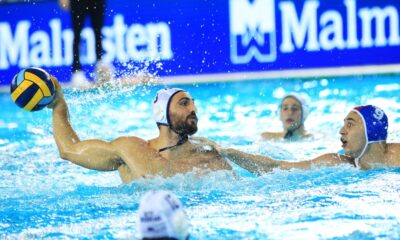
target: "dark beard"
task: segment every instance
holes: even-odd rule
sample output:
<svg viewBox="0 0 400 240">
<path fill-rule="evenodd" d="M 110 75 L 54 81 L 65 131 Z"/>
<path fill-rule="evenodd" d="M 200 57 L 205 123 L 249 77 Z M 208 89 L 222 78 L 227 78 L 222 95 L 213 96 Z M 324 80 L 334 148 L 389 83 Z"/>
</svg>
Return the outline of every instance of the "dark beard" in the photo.
<svg viewBox="0 0 400 240">
<path fill-rule="evenodd" d="M 170 124 L 172 125 L 169 127 L 179 135 L 182 136 L 189 136 L 195 134 L 197 131 L 197 123 L 190 124 L 189 121 L 191 121 L 193 117 L 196 117 L 196 121 L 197 119 L 196 113 L 191 113 L 184 121 L 180 120 L 176 121 Z M 172 114 L 171 116 L 172 120 L 174 117 Z"/>
</svg>

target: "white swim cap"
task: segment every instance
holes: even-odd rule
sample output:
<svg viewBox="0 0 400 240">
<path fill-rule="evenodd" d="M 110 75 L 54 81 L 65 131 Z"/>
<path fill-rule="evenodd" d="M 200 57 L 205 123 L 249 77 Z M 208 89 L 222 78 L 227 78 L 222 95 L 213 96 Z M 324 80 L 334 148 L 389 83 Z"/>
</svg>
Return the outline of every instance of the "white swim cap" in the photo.
<svg viewBox="0 0 400 240">
<path fill-rule="evenodd" d="M 153 104 L 153 117 L 157 124 L 165 125 L 166 126 L 170 126 L 169 113 L 169 108 L 170 102 L 173 96 L 179 92 L 184 91 L 183 89 L 175 88 L 166 88 L 158 91 L 154 99 Z"/>
<path fill-rule="evenodd" d="M 295 99 L 300 103 L 302 111 L 302 123 L 304 123 L 309 114 L 309 109 L 308 102 L 310 101 L 309 96 L 303 93 L 292 93 L 285 95 L 282 99 L 282 103 L 286 98 L 291 97 Z"/>
<path fill-rule="evenodd" d="M 155 191 L 150 191 L 144 194 L 141 199 L 138 212 L 139 220 L 138 227 L 143 239 L 144 238 L 161 238 L 166 237 L 171 238 L 175 238 L 179 240 L 188 238 L 189 221 L 181 203 L 177 197 L 171 192 L 163 190 L 157 190 Z"/>
</svg>

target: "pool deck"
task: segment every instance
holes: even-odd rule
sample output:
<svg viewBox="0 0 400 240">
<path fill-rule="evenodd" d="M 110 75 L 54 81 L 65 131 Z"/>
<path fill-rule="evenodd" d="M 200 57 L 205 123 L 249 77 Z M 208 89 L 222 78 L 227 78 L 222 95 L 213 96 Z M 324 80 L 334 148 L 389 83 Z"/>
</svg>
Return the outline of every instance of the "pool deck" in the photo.
<svg viewBox="0 0 400 240">
<path fill-rule="evenodd" d="M 389 74 L 400 74 L 400 64 L 394 64 L 392 65 L 374 65 L 350 67 L 309 69 L 299 70 L 266 71 L 248 72 L 242 72 L 218 74 L 205 74 L 163 77 L 152 83 L 161 85 L 184 84 L 220 82 L 255 80 L 280 79 L 316 78 L 331 77 L 362 75 Z M 139 83 L 136 76 L 131 78 L 128 77 L 123 79 L 124 85 L 134 85 Z M 0 85 L 0 92 L 9 92 L 9 85 Z M 73 87 L 68 83 L 62 83 L 63 87 Z"/>
<path fill-rule="evenodd" d="M 300 70 L 267 71 L 248 72 L 244 72 L 221 74 L 203 74 L 187 76 L 181 76 L 167 77 L 160 80 L 161 83 L 166 84 L 185 84 L 209 82 L 219 82 L 234 81 L 255 80 L 278 79 L 318 78 L 327 77 L 349 76 L 360 75 L 390 74 L 400 74 L 400 64 L 393 65 L 375 65 L 351 67 L 329 68 L 308 69 Z"/>
</svg>

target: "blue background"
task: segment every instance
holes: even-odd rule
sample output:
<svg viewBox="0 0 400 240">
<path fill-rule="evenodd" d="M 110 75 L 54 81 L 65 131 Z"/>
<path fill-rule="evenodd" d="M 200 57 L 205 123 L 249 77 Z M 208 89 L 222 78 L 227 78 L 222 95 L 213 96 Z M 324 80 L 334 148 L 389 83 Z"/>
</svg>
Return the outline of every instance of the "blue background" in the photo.
<svg viewBox="0 0 400 240">
<path fill-rule="evenodd" d="M 253 59 L 249 64 L 233 64 L 230 59 L 229 1 L 220 1 L 198 0 L 194 1 L 180 0 L 160 0 L 156 1 L 142 0 L 129 1 L 115 0 L 108 0 L 106 13 L 105 26 L 112 26 L 115 14 L 122 14 L 127 25 L 135 23 L 146 24 L 150 22 L 168 22 L 171 30 L 171 37 L 173 56 L 172 60 L 162 61 L 163 69 L 154 69 L 160 76 L 177 75 L 187 75 L 255 71 L 288 70 L 349 66 L 393 64 L 400 63 L 400 46 L 382 47 L 373 47 L 361 49 L 339 50 L 308 52 L 302 49 L 296 49 L 291 53 L 281 53 L 278 48 L 282 40 L 281 25 L 281 15 L 278 7 L 279 1 L 275 1 L 276 34 L 278 51 L 276 61 L 271 63 L 260 63 Z M 71 27 L 69 13 L 61 10 L 58 6 L 56 1 L 46 1 L 34 3 L 4 4 L 0 6 L 0 22 L 8 22 L 14 32 L 17 22 L 29 19 L 32 23 L 30 33 L 39 30 L 50 32 L 48 21 L 55 18 L 61 19 L 63 29 Z M 332 9 L 340 12 L 342 16 L 344 29 L 346 29 L 346 9 L 342 1 L 337 0 L 333 1 L 321 1 L 318 10 L 318 15 L 325 11 Z M 383 7 L 390 4 L 400 11 L 400 1 L 380 1 L 364 0 L 357 2 L 357 8 L 376 6 Z M 19 70 L 19 66 L 12 66 L 6 70 L 0 70 L 0 85 L 10 84 L 12 78 Z M 60 67 L 45 67 L 49 72 L 55 74 L 63 81 L 69 80 L 70 73 L 70 65 Z M 300 16 L 304 1 L 295 1 L 298 16 Z M 360 40 L 361 32 L 361 22 L 358 17 L 358 40 Z M 124 68 L 123 64 L 116 61 L 114 63 L 118 71 Z M 86 70 L 91 71 L 94 66 L 83 66 Z M 385 30 L 388 32 L 388 25 Z M 346 32 L 343 37 L 346 39 Z"/>
</svg>

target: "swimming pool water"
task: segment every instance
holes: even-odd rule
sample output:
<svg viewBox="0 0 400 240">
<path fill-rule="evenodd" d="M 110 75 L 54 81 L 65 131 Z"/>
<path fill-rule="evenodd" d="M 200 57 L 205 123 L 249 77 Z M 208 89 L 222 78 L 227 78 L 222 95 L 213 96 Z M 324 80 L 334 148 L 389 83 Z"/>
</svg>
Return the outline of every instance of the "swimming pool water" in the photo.
<svg viewBox="0 0 400 240">
<path fill-rule="evenodd" d="M 117 172 L 100 172 L 88 170 L 60 159 L 52 136 L 51 123 L 51 112 L 47 110 L 31 113 L 18 109 L 11 101 L 8 93 L 0 93 L 0 238 L 4 239 L 134 239 L 138 237 L 137 231 L 136 212 L 140 196 L 146 191 L 152 189 L 168 189 L 177 194 L 185 205 L 191 221 L 191 236 L 195 239 L 393 239 L 400 238 L 400 168 L 388 168 L 369 171 L 360 171 L 349 166 L 324 167 L 307 170 L 274 171 L 260 176 L 255 176 L 234 165 L 234 174 L 228 172 L 213 172 L 199 178 L 195 172 L 170 178 L 144 179 L 122 185 Z M 195 99 L 199 118 L 199 132 L 195 135 L 208 137 L 225 146 L 229 146 L 250 152 L 269 155 L 279 159 L 292 160 L 308 159 L 327 152 L 340 151 L 339 130 L 348 111 L 357 104 L 373 104 L 383 107 L 389 118 L 389 142 L 399 141 L 400 131 L 400 84 L 396 75 L 380 75 L 331 78 L 251 81 L 182 85 L 174 85 L 187 89 Z M 151 101 L 159 86 L 141 86 L 83 91 L 65 89 L 65 95 L 70 107 L 72 124 L 82 139 L 95 138 L 110 140 L 123 135 L 133 135 L 148 139 L 157 136 L 157 128 L 151 117 Z M 310 104 L 311 112 L 305 126 L 316 138 L 296 143 L 259 141 L 259 132 L 280 129 L 277 113 L 277 103 L 284 94 L 293 91 L 307 92 L 312 100 Z"/>
</svg>

